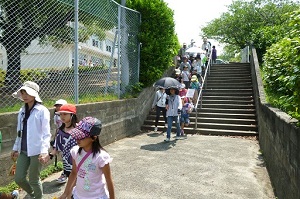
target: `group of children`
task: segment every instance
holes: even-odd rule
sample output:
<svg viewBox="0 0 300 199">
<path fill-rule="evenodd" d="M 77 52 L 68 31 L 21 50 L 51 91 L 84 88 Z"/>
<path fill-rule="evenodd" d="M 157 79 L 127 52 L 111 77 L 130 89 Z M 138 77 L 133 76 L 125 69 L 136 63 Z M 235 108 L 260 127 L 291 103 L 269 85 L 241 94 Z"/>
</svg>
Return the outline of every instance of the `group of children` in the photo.
<svg viewBox="0 0 300 199">
<path fill-rule="evenodd" d="M 161 111 L 165 122 L 165 126 L 167 129 L 167 136 L 165 140 L 167 142 L 171 141 L 170 140 L 172 124 L 174 120 L 176 127 L 176 135 L 175 139 L 180 139 L 180 137 L 185 137 L 184 128 L 190 124 L 189 116 L 194 108 L 194 106 L 191 98 L 187 97 L 186 98 L 187 90 L 182 82 L 180 89 L 175 88 L 171 88 L 166 90 L 164 88 L 160 87 L 156 93 L 152 104 L 152 108 L 156 111 L 156 115 L 154 131 L 158 130 L 157 126 Z"/>
<path fill-rule="evenodd" d="M 53 148 L 49 154 L 51 133 L 50 132 L 50 114 L 48 109 L 42 105 L 42 101 L 39 96 L 39 86 L 34 82 L 28 81 L 12 95 L 24 101 L 24 105 L 20 110 L 18 116 L 18 134 L 11 155 L 12 158 L 17 158 L 15 182 L 33 198 L 37 199 L 41 199 L 43 195 L 42 185 L 39 177 L 42 166 L 60 152 L 62 156 L 63 166 L 63 172 L 56 182 L 62 183 L 67 182 L 64 193 L 58 198 L 63 199 L 67 198 L 82 199 L 115 199 L 114 189 L 109 163 L 113 160 L 100 144 L 99 137 L 102 127 L 101 121 L 92 117 L 86 117 L 79 121 L 77 115 L 76 106 L 61 99 L 55 102 L 54 121 L 56 128 L 55 135 L 51 144 Z M 29 178 L 27 180 L 27 172 Z"/>
</svg>

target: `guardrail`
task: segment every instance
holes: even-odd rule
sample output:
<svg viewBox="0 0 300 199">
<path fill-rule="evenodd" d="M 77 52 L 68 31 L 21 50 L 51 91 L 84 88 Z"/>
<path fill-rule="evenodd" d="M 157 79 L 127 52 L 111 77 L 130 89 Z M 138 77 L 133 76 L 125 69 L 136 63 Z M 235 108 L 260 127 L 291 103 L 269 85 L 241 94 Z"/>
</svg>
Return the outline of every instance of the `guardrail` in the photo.
<svg viewBox="0 0 300 199">
<path fill-rule="evenodd" d="M 195 107 L 195 111 L 196 115 L 195 120 L 195 128 L 193 129 L 197 129 L 197 125 L 198 111 L 198 105 L 200 101 L 200 110 L 202 107 L 202 98 L 203 88 L 207 89 L 207 77 L 210 73 L 210 68 L 212 64 L 212 54 L 211 52 L 208 60 L 208 63 L 205 69 L 204 77 L 203 78 L 203 82 L 201 86 L 197 100 Z"/>
</svg>

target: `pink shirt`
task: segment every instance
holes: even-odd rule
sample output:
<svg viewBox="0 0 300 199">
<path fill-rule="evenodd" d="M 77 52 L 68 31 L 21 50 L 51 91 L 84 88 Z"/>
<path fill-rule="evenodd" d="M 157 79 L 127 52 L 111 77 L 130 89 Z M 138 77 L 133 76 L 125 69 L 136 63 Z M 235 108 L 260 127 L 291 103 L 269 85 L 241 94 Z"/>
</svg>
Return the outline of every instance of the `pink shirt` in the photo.
<svg viewBox="0 0 300 199">
<path fill-rule="evenodd" d="M 109 195 L 104 174 L 102 173 L 102 169 L 104 166 L 112 161 L 112 159 L 106 151 L 102 150 L 94 158 L 92 153 L 85 160 L 79 169 L 77 173 L 77 178 L 76 185 L 73 190 L 74 199 L 108 199 Z M 71 150 L 71 156 L 75 161 L 77 166 L 81 159 L 85 156 L 86 152 L 82 149 L 81 154 L 78 154 L 79 145 L 75 145 Z"/>
</svg>

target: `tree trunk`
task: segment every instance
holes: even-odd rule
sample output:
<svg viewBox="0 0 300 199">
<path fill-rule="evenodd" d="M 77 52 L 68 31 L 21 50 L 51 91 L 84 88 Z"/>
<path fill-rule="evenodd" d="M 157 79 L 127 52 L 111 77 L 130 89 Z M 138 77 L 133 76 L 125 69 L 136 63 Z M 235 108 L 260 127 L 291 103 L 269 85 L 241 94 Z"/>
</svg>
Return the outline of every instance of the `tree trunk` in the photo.
<svg viewBox="0 0 300 199">
<path fill-rule="evenodd" d="M 21 51 L 18 45 L 17 45 L 10 47 L 6 48 L 8 64 L 7 69 L 5 80 L 5 87 L 8 88 L 9 88 L 9 90 L 18 88 L 20 86 L 21 82 L 21 72 L 20 74 L 21 66 Z"/>
</svg>

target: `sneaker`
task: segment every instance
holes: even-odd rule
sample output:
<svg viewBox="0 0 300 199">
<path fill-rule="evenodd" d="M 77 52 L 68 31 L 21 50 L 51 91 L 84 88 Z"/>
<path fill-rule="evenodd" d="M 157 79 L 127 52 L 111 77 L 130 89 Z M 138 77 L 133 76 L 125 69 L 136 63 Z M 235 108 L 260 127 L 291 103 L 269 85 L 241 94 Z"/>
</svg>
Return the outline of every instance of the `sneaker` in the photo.
<svg viewBox="0 0 300 199">
<path fill-rule="evenodd" d="M 175 140 L 179 140 L 180 138 L 180 136 L 176 136 L 175 139 Z"/>
<path fill-rule="evenodd" d="M 66 183 L 68 177 L 64 174 L 62 174 L 57 180 L 58 183 Z"/>
<path fill-rule="evenodd" d="M 18 199 L 19 197 L 19 191 L 18 190 L 14 190 L 11 194 L 12 198 L 14 199 Z"/>
<path fill-rule="evenodd" d="M 165 128 L 168 128 L 168 124 L 165 124 Z"/>
<path fill-rule="evenodd" d="M 163 141 L 167 142 L 170 142 L 170 138 L 167 138 Z"/>
<path fill-rule="evenodd" d="M 154 130 L 156 133 L 158 129 L 158 127 L 155 127 Z"/>
<path fill-rule="evenodd" d="M 184 130 L 181 130 L 181 134 L 179 135 L 184 136 Z"/>
</svg>

